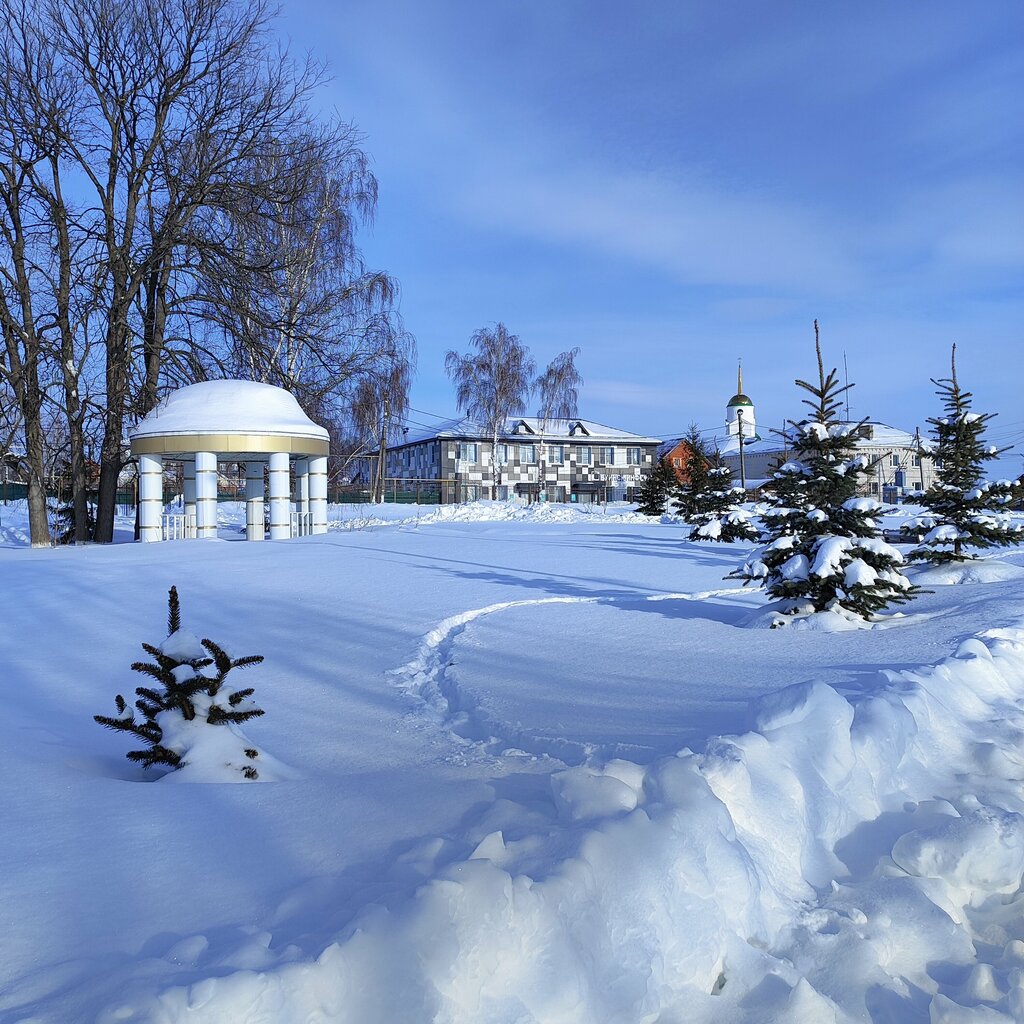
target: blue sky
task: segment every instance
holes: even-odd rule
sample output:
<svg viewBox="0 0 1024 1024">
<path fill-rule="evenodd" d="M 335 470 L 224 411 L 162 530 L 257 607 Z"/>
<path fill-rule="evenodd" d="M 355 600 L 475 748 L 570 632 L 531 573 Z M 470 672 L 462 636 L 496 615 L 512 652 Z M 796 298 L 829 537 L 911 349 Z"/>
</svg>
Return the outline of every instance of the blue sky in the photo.
<svg viewBox="0 0 1024 1024">
<path fill-rule="evenodd" d="M 760 426 L 775 425 L 800 411 L 793 379 L 815 373 L 812 321 L 819 318 L 827 365 L 849 365 L 852 411 L 911 430 L 939 411 L 929 378 L 948 375 L 950 344 L 957 341 L 960 382 L 975 394 L 975 410 L 999 412 L 991 437 L 1023 452 L 1024 273 L 1024 4 L 1005 2 L 718 3 L 491 0 L 337 2 L 285 0 L 282 29 L 294 45 L 329 61 L 333 78 L 323 103 L 360 127 L 381 186 L 377 221 L 361 238 L 367 261 L 396 275 L 402 287 L 402 313 L 419 346 L 413 420 L 454 413 L 454 399 L 442 365 L 447 348 L 465 349 L 473 330 L 500 320 L 523 338 L 541 364 L 565 348 L 581 347 L 582 415 L 654 437 L 681 433 L 692 420 L 711 432 L 722 424 L 740 358 Z"/>
</svg>

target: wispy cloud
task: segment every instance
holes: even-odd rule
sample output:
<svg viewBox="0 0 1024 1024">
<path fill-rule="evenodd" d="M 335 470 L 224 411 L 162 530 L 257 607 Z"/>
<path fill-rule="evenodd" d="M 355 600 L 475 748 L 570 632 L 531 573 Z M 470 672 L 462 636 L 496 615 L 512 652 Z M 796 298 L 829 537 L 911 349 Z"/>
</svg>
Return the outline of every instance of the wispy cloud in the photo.
<svg viewBox="0 0 1024 1024">
<path fill-rule="evenodd" d="M 833 225 L 812 210 L 776 197 L 716 188 L 703 181 L 671 182 L 653 175 L 632 177 L 605 170 L 564 167 L 549 172 L 519 168 L 516 174 L 482 174 L 458 198 L 463 213 L 485 227 L 520 234 L 542 242 L 601 253 L 668 276 L 683 284 L 738 288 L 783 288 L 800 292 L 824 289 L 830 293 L 848 293 L 865 285 L 863 267 L 838 243 Z"/>
</svg>

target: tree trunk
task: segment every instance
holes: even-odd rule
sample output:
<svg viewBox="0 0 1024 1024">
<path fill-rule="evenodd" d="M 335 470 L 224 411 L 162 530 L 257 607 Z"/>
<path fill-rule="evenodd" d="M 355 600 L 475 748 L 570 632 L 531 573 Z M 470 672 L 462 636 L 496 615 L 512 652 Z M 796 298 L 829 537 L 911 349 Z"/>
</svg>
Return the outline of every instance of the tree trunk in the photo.
<svg viewBox="0 0 1024 1024">
<path fill-rule="evenodd" d="M 164 347 L 167 312 L 166 297 L 170 279 L 170 260 L 165 258 L 148 272 L 145 282 L 143 320 L 143 345 L 144 379 L 138 405 L 138 413 L 140 417 L 147 415 L 157 404 L 160 372 Z"/>
<path fill-rule="evenodd" d="M 23 404 L 24 426 L 28 472 L 28 491 L 27 496 L 31 546 L 36 547 L 50 547 L 52 542 L 50 534 L 46 501 L 45 472 L 45 435 L 41 418 L 42 394 L 36 373 L 30 369 L 26 376 Z"/>
<path fill-rule="evenodd" d="M 106 348 L 107 354 L 106 391 L 107 403 L 104 419 L 104 435 L 101 449 L 99 491 L 97 501 L 95 540 L 102 543 L 112 543 L 118 479 L 123 465 L 123 436 L 130 358 L 127 341 L 127 317 L 119 316 L 122 306 L 119 302 L 112 308 Z"/>
</svg>

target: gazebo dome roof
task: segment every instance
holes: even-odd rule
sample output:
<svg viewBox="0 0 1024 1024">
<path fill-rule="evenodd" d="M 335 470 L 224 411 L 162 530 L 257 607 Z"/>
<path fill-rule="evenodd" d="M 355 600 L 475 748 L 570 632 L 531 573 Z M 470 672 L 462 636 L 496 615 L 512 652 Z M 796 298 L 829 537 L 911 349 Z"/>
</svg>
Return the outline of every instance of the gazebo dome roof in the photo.
<svg viewBox="0 0 1024 1024">
<path fill-rule="evenodd" d="M 131 434 L 133 452 L 208 450 L 223 452 L 255 452 L 288 451 L 313 455 L 326 454 L 328 432 L 307 417 L 293 395 L 285 389 L 266 384 L 240 380 L 213 380 L 184 387 L 171 393 L 135 427 Z"/>
</svg>

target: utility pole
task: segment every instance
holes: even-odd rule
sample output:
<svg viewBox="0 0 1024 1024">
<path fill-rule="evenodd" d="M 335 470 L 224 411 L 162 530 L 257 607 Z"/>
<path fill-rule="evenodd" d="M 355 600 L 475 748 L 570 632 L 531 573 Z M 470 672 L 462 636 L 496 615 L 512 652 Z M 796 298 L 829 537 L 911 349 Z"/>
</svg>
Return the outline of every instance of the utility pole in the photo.
<svg viewBox="0 0 1024 1024">
<path fill-rule="evenodd" d="M 739 449 L 739 460 L 741 481 L 741 485 L 745 494 L 746 490 L 744 447 L 743 418 L 743 410 L 741 406 L 737 410 Z"/>
<path fill-rule="evenodd" d="M 389 421 L 390 407 L 390 397 L 389 392 L 385 391 L 383 398 L 381 429 L 381 439 L 378 464 L 377 494 L 374 499 L 379 503 L 383 503 L 385 482 L 385 465 L 387 442 L 387 426 Z"/>
</svg>

